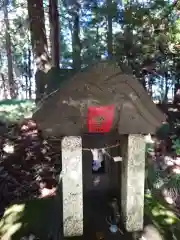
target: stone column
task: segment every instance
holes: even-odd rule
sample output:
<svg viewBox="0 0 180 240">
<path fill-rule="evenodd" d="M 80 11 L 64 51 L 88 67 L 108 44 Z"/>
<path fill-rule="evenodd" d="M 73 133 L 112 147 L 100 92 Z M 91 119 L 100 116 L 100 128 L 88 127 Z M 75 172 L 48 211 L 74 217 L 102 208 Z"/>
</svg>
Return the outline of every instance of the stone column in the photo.
<svg viewBox="0 0 180 240">
<path fill-rule="evenodd" d="M 68 136 L 70 137 L 64 137 L 62 141 L 62 165 L 63 177 L 62 182 L 63 216 L 63 229 L 64 237 L 80 236 L 83 235 L 83 191 L 82 168 L 82 139 L 79 137 Z"/>
<path fill-rule="evenodd" d="M 136 134 L 133 135 L 121 136 L 121 147 L 123 160 L 122 163 L 122 170 L 121 175 L 122 173 L 121 194 L 121 200 L 122 216 L 124 221 L 125 227 L 128 232 L 134 232 L 143 230 L 144 206 L 144 189 L 145 167 L 145 143 L 144 136 Z"/>
</svg>

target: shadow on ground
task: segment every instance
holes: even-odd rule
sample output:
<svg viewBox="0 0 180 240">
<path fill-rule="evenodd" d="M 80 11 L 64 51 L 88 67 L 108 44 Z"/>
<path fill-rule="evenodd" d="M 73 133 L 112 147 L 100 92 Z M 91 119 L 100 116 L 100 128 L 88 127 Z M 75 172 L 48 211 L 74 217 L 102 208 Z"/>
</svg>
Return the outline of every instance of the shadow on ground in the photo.
<svg viewBox="0 0 180 240">
<path fill-rule="evenodd" d="M 63 237 L 62 230 L 62 202 L 60 197 L 56 196 L 51 198 L 45 199 L 41 199 L 31 200 L 21 203 L 12 205 L 6 210 L 2 219 L 0 223 L 0 234 L 1 240 L 6 239 L 16 240 L 20 240 L 24 236 L 28 236 L 32 234 L 36 235 L 40 240 L 57 239 L 69 239 Z M 120 232 L 116 234 L 110 233 L 108 223 L 107 225 L 106 218 L 108 211 L 107 196 L 94 194 L 85 197 L 84 202 L 84 235 L 85 236 L 70 238 L 74 240 L 79 239 L 93 240 L 91 239 L 98 239 L 97 237 L 98 233 L 104 237 L 104 239 L 127 239 L 125 240 L 132 239 L 130 234 L 121 235 Z"/>
<path fill-rule="evenodd" d="M 109 210 L 108 203 L 110 199 L 109 198 L 108 194 L 101 194 L 98 192 L 92 192 L 94 193 L 84 195 L 84 236 L 80 237 L 64 238 L 62 232 L 63 232 L 62 215 L 62 200 L 60 196 L 50 197 L 52 198 L 30 200 L 28 201 L 13 205 L 6 209 L 3 217 L 0 222 L 0 240 L 20 240 L 24 236 L 30 236 L 28 235 L 33 234 L 41 240 L 57 240 L 61 239 L 82 240 L 80 239 L 92 240 L 96 239 L 113 240 L 119 239 L 120 240 L 131 240 L 133 239 L 131 234 L 124 231 L 122 223 L 120 229 L 124 232 L 123 236 L 120 232 L 113 234 L 109 231 L 109 226 L 107 223 L 106 218 L 109 214 Z M 169 221 L 175 218 L 171 212 L 166 210 L 163 206 L 157 205 L 153 200 L 152 202 L 150 198 L 145 201 L 146 210 L 146 214 L 152 217 L 149 217 L 158 223 L 167 220 Z M 171 229 L 172 223 L 168 222 L 166 225 L 166 230 Z M 145 218 L 145 225 L 153 223 Z M 172 236 L 168 236 L 164 239 L 172 239 Z M 149 207 L 147 209 L 147 203 Z"/>
<path fill-rule="evenodd" d="M 43 240 L 50 239 L 57 239 L 59 232 L 59 228 L 61 225 L 60 218 L 61 220 L 61 211 L 59 201 L 60 203 L 60 198 L 56 196 L 51 198 L 43 199 L 39 199 L 31 200 L 24 202 L 12 205 L 6 210 L 2 219 L 0 223 L 0 238 L 3 239 L 20 240 L 24 236 L 28 236 L 32 234 Z"/>
</svg>

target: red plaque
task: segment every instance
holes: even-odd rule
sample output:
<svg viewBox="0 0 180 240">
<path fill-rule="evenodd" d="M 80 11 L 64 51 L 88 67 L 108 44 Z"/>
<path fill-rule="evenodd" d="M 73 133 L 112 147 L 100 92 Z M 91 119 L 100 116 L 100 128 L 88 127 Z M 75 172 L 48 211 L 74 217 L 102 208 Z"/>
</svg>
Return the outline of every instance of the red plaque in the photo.
<svg viewBox="0 0 180 240">
<path fill-rule="evenodd" d="M 112 126 L 114 115 L 114 105 L 111 105 L 107 106 L 90 106 L 88 107 L 87 118 L 87 122 L 88 132 L 91 133 L 105 133 L 109 132 Z"/>
</svg>

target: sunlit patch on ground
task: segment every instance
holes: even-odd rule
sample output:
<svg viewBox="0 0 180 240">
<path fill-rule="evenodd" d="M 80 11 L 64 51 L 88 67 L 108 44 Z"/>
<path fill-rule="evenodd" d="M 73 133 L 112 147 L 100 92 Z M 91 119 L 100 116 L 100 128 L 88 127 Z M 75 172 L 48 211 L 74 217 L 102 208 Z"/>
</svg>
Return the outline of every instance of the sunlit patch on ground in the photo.
<svg viewBox="0 0 180 240">
<path fill-rule="evenodd" d="M 11 239 L 15 240 L 19 240 L 23 237 L 31 234 L 39 238 L 44 240 L 48 239 L 49 234 L 54 230 L 56 232 L 55 227 L 61 224 L 59 219 L 58 223 L 56 214 L 60 216 L 61 214 L 59 206 L 57 205 L 58 201 L 56 202 L 55 198 L 51 197 L 51 198 L 40 199 L 27 201 L 22 204 L 16 204 L 12 205 L 8 208 L 6 210 L 0 222 L 0 239 L 3 240 Z"/>
<path fill-rule="evenodd" d="M 4 147 L 3 146 L 3 151 L 7 153 L 12 154 L 14 153 L 14 145 L 13 145 L 6 143 Z"/>
</svg>

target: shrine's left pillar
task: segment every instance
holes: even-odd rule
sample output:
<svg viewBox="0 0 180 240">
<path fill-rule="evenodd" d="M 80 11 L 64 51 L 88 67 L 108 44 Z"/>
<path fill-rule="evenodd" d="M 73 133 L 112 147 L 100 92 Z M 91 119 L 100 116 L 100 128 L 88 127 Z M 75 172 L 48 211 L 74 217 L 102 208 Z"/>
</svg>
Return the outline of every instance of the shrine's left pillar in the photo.
<svg viewBox="0 0 180 240">
<path fill-rule="evenodd" d="M 63 138 L 62 143 L 62 169 L 63 173 L 62 183 L 63 217 L 63 229 L 64 237 L 68 237 L 79 236 L 83 235 L 83 186 L 82 163 L 82 141 L 81 137 L 68 136 Z"/>
</svg>

